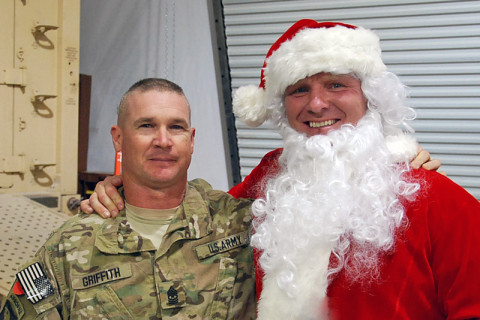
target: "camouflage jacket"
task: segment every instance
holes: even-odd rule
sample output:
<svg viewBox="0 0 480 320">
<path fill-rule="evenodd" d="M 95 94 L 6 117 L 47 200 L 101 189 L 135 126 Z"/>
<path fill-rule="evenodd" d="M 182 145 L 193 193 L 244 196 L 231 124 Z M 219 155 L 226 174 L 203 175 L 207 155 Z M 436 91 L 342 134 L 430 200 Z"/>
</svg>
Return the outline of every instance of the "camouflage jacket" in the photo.
<svg viewBox="0 0 480 320">
<path fill-rule="evenodd" d="M 32 261 L 20 268 L 17 278 L 23 279 L 24 295 L 10 292 L 0 318 L 11 319 L 166 319 L 254 319 L 256 315 L 255 286 L 252 249 L 249 245 L 249 234 L 251 227 L 250 200 L 238 200 L 223 192 L 214 190 L 205 181 L 198 179 L 188 183 L 185 199 L 179 208 L 158 250 L 153 245 L 151 241 L 142 237 L 129 226 L 123 210 L 117 218 L 104 220 L 98 215 L 81 214 L 71 219 L 53 233 Z"/>
</svg>

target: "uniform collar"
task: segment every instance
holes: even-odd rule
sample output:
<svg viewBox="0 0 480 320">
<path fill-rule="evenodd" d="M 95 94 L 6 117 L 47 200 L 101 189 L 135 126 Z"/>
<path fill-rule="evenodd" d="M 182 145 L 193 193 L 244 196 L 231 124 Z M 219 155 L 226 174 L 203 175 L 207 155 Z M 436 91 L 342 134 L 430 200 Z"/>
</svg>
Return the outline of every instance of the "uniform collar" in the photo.
<svg viewBox="0 0 480 320">
<path fill-rule="evenodd" d="M 156 255 L 162 255 L 169 249 L 174 242 L 184 239 L 198 239 L 204 237 L 212 232 L 212 219 L 209 209 L 209 202 L 205 195 L 206 191 L 212 188 L 204 181 L 200 183 L 194 183 L 188 182 L 185 197 L 178 209 L 170 225 L 167 230 L 167 233 Z M 95 240 L 95 246 L 102 252 L 110 254 L 132 253 L 146 251 L 155 251 L 156 249 L 151 241 L 142 237 L 134 230 L 130 226 L 126 218 L 125 208 L 119 214 L 115 219 L 106 219 L 100 228 Z M 121 195 L 123 196 L 123 190 L 120 190 Z"/>
</svg>

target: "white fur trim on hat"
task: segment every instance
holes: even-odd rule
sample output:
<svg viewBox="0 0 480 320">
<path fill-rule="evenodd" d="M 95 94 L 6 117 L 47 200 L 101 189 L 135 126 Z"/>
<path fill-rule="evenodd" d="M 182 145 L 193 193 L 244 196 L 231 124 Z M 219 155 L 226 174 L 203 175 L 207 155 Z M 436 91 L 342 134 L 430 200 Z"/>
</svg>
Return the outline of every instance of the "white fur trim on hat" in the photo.
<svg viewBox="0 0 480 320">
<path fill-rule="evenodd" d="M 267 59 L 264 71 L 265 75 L 265 89 L 268 101 L 274 97 L 282 96 L 286 88 L 304 78 L 322 72 L 328 72 L 338 74 L 346 74 L 353 73 L 363 80 L 366 76 L 375 75 L 387 69 L 381 58 L 381 51 L 377 35 L 371 31 L 360 27 L 352 29 L 341 26 L 336 26 L 331 28 L 305 29 L 298 32 L 294 38 L 284 43 Z"/>
<path fill-rule="evenodd" d="M 237 89 L 233 98 L 233 110 L 236 117 L 241 121 L 252 127 L 256 127 L 261 125 L 265 121 L 267 117 L 267 111 L 264 104 L 264 91 L 263 89 L 253 85 L 246 85 L 248 86 L 241 87 Z"/>
</svg>

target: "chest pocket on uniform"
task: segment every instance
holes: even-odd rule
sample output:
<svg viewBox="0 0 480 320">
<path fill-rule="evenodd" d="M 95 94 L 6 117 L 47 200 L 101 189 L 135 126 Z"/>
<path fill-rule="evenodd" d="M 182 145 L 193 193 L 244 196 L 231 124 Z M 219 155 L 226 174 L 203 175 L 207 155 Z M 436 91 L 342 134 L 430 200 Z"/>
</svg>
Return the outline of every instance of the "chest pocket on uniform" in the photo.
<svg viewBox="0 0 480 320">
<path fill-rule="evenodd" d="M 228 315 L 233 296 L 235 280 L 237 275 L 237 268 L 235 259 L 220 257 L 217 263 L 207 265 L 216 276 L 211 282 L 205 281 L 202 283 L 187 278 L 179 281 L 165 281 L 158 284 L 162 313 L 161 317 L 172 319 L 229 319 Z M 213 271 L 214 266 L 219 268 Z M 203 275 L 207 278 L 207 275 Z"/>
<path fill-rule="evenodd" d="M 107 319 L 134 319 L 129 312 L 125 307 L 116 294 L 110 287 L 106 286 L 96 292 L 95 297 L 104 313 L 108 315 Z"/>
<path fill-rule="evenodd" d="M 84 318 L 89 319 L 106 319 L 123 320 L 134 319 L 134 318 L 125 307 L 122 302 L 118 297 L 114 290 L 106 285 L 102 285 L 91 289 L 75 291 L 72 303 L 71 312 L 71 319 L 80 319 Z"/>
<path fill-rule="evenodd" d="M 220 261 L 218 278 L 213 300 L 209 313 L 210 315 L 210 319 L 227 319 L 228 314 L 231 303 L 233 296 L 233 291 L 236 277 L 237 273 L 237 267 L 236 263 L 234 259 L 223 257 Z"/>
<path fill-rule="evenodd" d="M 72 287 L 74 290 L 74 295 L 72 301 L 71 314 L 71 318 L 106 319 L 134 319 L 115 292 L 108 284 L 122 279 L 130 278 L 132 275 L 131 265 L 127 264 L 121 265 L 123 266 L 108 269 L 85 275 L 72 275 Z"/>
</svg>

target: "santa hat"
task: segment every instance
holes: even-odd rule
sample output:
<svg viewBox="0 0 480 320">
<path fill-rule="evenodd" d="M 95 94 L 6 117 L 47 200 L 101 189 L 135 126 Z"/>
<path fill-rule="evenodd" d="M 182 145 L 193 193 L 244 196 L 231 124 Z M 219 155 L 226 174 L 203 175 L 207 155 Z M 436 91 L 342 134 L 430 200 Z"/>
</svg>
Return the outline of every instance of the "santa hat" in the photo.
<svg viewBox="0 0 480 320">
<path fill-rule="evenodd" d="M 261 81 L 259 86 L 249 85 L 238 88 L 233 98 L 233 108 L 236 118 L 251 126 L 259 126 L 270 117 L 269 109 L 278 107 L 278 101 L 282 98 L 286 88 L 304 78 L 322 72 L 341 74 L 353 73 L 362 80 L 366 77 L 385 71 L 386 67 L 381 58 L 381 52 L 378 36 L 371 31 L 364 28 L 337 22 L 324 22 L 320 23 L 309 19 L 303 19 L 293 25 L 275 42 L 267 53 L 261 73 Z"/>
</svg>

